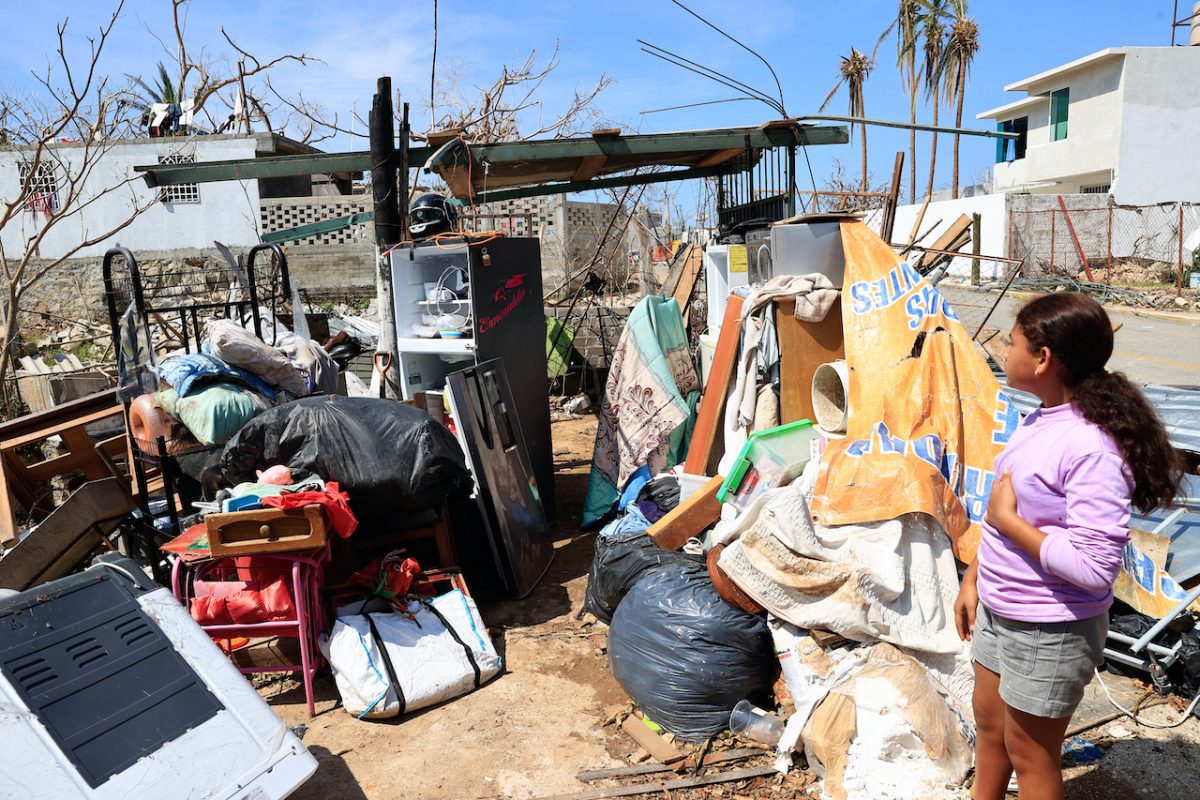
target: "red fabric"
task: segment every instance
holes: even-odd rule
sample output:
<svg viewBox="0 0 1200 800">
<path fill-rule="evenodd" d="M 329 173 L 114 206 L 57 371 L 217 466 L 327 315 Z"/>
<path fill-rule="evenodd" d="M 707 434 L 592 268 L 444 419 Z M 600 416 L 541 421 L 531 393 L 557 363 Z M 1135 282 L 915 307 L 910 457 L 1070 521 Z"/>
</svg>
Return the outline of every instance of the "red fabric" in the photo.
<svg viewBox="0 0 1200 800">
<path fill-rule="evenodd" d="M 394 551 L 385 556 L 373 560 L 351 576 L 350 583 L 366 587 L 372 594 L 387 598 L 403 598 L 407 596 L 414 581 L 422 580 L 424 575 L 416 559 L 403 557 L 403 551 Z"/>
<path fill-rule="evenodd" d="M 282 620 L 291 620 L 297 618 L 294 604 L 283 577 L 261 588 L 244 587 L 223 596 L 218 594 L 197 596 L 191 602 L 190 612 L 194 620 L 202 625 L 254 624 Z"/>
<path fill-rule="evenodd" d="M 336 533 L 343 539 L 350 537 L 357 528 L 358 522 L 348 504 L 348 494 L 339 490 L 337 482 L 327 482 L 325 492 L 309 491 L 263 497 L 260 503 L 265 507 L 271 507 L 284 509 L 301 507 L 314 503 L 323 505 L 327 516 Z"/>
</svg>

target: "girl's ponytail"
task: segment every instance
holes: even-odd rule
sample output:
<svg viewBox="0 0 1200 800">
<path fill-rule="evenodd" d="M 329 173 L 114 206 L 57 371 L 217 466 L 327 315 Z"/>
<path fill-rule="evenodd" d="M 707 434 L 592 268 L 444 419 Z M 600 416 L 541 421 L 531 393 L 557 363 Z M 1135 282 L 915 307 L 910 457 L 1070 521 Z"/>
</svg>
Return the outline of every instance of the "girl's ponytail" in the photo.
<svg viewBox="0 0 1200 800">
<path fill-rule="evenodd" d="M 1057 293 L 1038 298 L 1025 305 L 1017 315 L 1017 323 L 1034 353 L 1047 347 L 1062 367 L 1061 379 L 1072 394 L 1072 400 L 1084 418 L 1108 433 L 1122 454 L 1134 478 L 1133 506 L 1145 513 L 1175 501 L 1185 473 L 1183 458 L 1170 444 L 1163 425 L 1141 391 L 1124 374 L 1105 371 L 1104 367 L 1113 350 L 1113 334 L 1108 316 L 1098 302 L 1084 294 Z"/>
</svg>

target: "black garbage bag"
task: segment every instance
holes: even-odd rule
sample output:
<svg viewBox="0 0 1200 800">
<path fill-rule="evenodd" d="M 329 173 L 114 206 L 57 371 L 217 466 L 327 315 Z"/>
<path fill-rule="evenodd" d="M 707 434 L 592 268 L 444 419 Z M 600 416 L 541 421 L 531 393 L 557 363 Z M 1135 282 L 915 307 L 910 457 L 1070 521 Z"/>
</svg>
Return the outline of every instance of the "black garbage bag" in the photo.
<svg viewBox="0 0 1200 800">
<path fill-rule="evenodd" d="M 447 428 L 418 409 L 390 400 L 331 396 L 306 398 L 271 409 L 250 421 L 227 444 L 221 457 L 226 479 L 233 484 L 256 479 L 255 471 L 278 463 L 289 467 L 297 481 L 315 474 L 328 481 L 335 481 L 349 494 L 351 509 L 363 524 L 396 522 L 400 516 L 436 508 L 455 489 L 469 485 L 470 476 L 459 444 Z"/>
<path fill-rule="evenodd" d="M 778 670 L 767 625 L 762 617 L 745 613 L 722 600 L 714 588 L 704 564 L 668 564 L 643 574 L 621 601 L 614 613 L 608 638 L 610 668 L 621 686 L 648 717 L 671 733 L 690 741 L 701 741 L 726 729 L 733 706 L 744 698 L 764 706 Z"/>
<path fill-rule="evenodd" d="M 665 550 L 657 545 L 643 529 L 604 536 L 597 536 L 593 560 L 589 573 L 584 605 L 587 610 L 605 623 L 610 623 L 619 602 L 645 572 L 667 564 L 684 563 L 704 563 L 704 557 L 675 551 Z"/>
</svg>

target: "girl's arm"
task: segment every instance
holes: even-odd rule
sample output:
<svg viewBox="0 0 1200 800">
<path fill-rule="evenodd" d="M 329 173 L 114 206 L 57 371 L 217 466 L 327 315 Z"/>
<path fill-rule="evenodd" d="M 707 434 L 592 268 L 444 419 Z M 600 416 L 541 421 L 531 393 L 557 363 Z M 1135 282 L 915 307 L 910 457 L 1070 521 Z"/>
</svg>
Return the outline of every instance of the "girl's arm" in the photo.
<svg viewBox="0 0 1200 800">
<path fill-rule="evenodd" d="M 1066 496 L 1066 514 L 1061 526 L 1050 535 L 1021 518 L 1017 510 L 1017 500 L 1007 472 L 995 481 L 987 513 L 989 523 L 1040 563 L 1044 570 L 1085 590 L 1098 593 L 1109 590 L 1120 569 L 1123 548 L 1128 538 L 1129 503 L 1133 489 L 1123 461 L 1117 454 L 1098 452 L 1081 457 L 1071 464 L 1064 478 L 1064 492 Z"/>
</svg>

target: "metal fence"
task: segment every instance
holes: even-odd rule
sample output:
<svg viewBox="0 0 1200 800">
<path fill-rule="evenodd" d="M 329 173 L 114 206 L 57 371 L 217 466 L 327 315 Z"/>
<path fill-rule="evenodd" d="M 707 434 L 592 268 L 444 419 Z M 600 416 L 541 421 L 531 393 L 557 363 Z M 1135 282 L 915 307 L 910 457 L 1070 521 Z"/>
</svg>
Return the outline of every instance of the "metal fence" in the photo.
<svg viewBox="0 0 1200 800">
<path fill-rule="evenodd" d="M 1195 253 L 1187 246 L 1200 229 L 1200 204 L 1178 203 L 1147 206 L 1102 205 L 1072 208 L 1070 203 L 1062 202 L 1058 207 L 1030 211 L 1010 210 L 1008 214 L 1008 256 L 1024 261 L 1024 275 L 1029 278 L 1064 276 L 1095 283 L 1149 290 L 1170 289 L 1177 293 L 1189 284 L 1190 273 L 1197 269 Z"/>
</svg>

